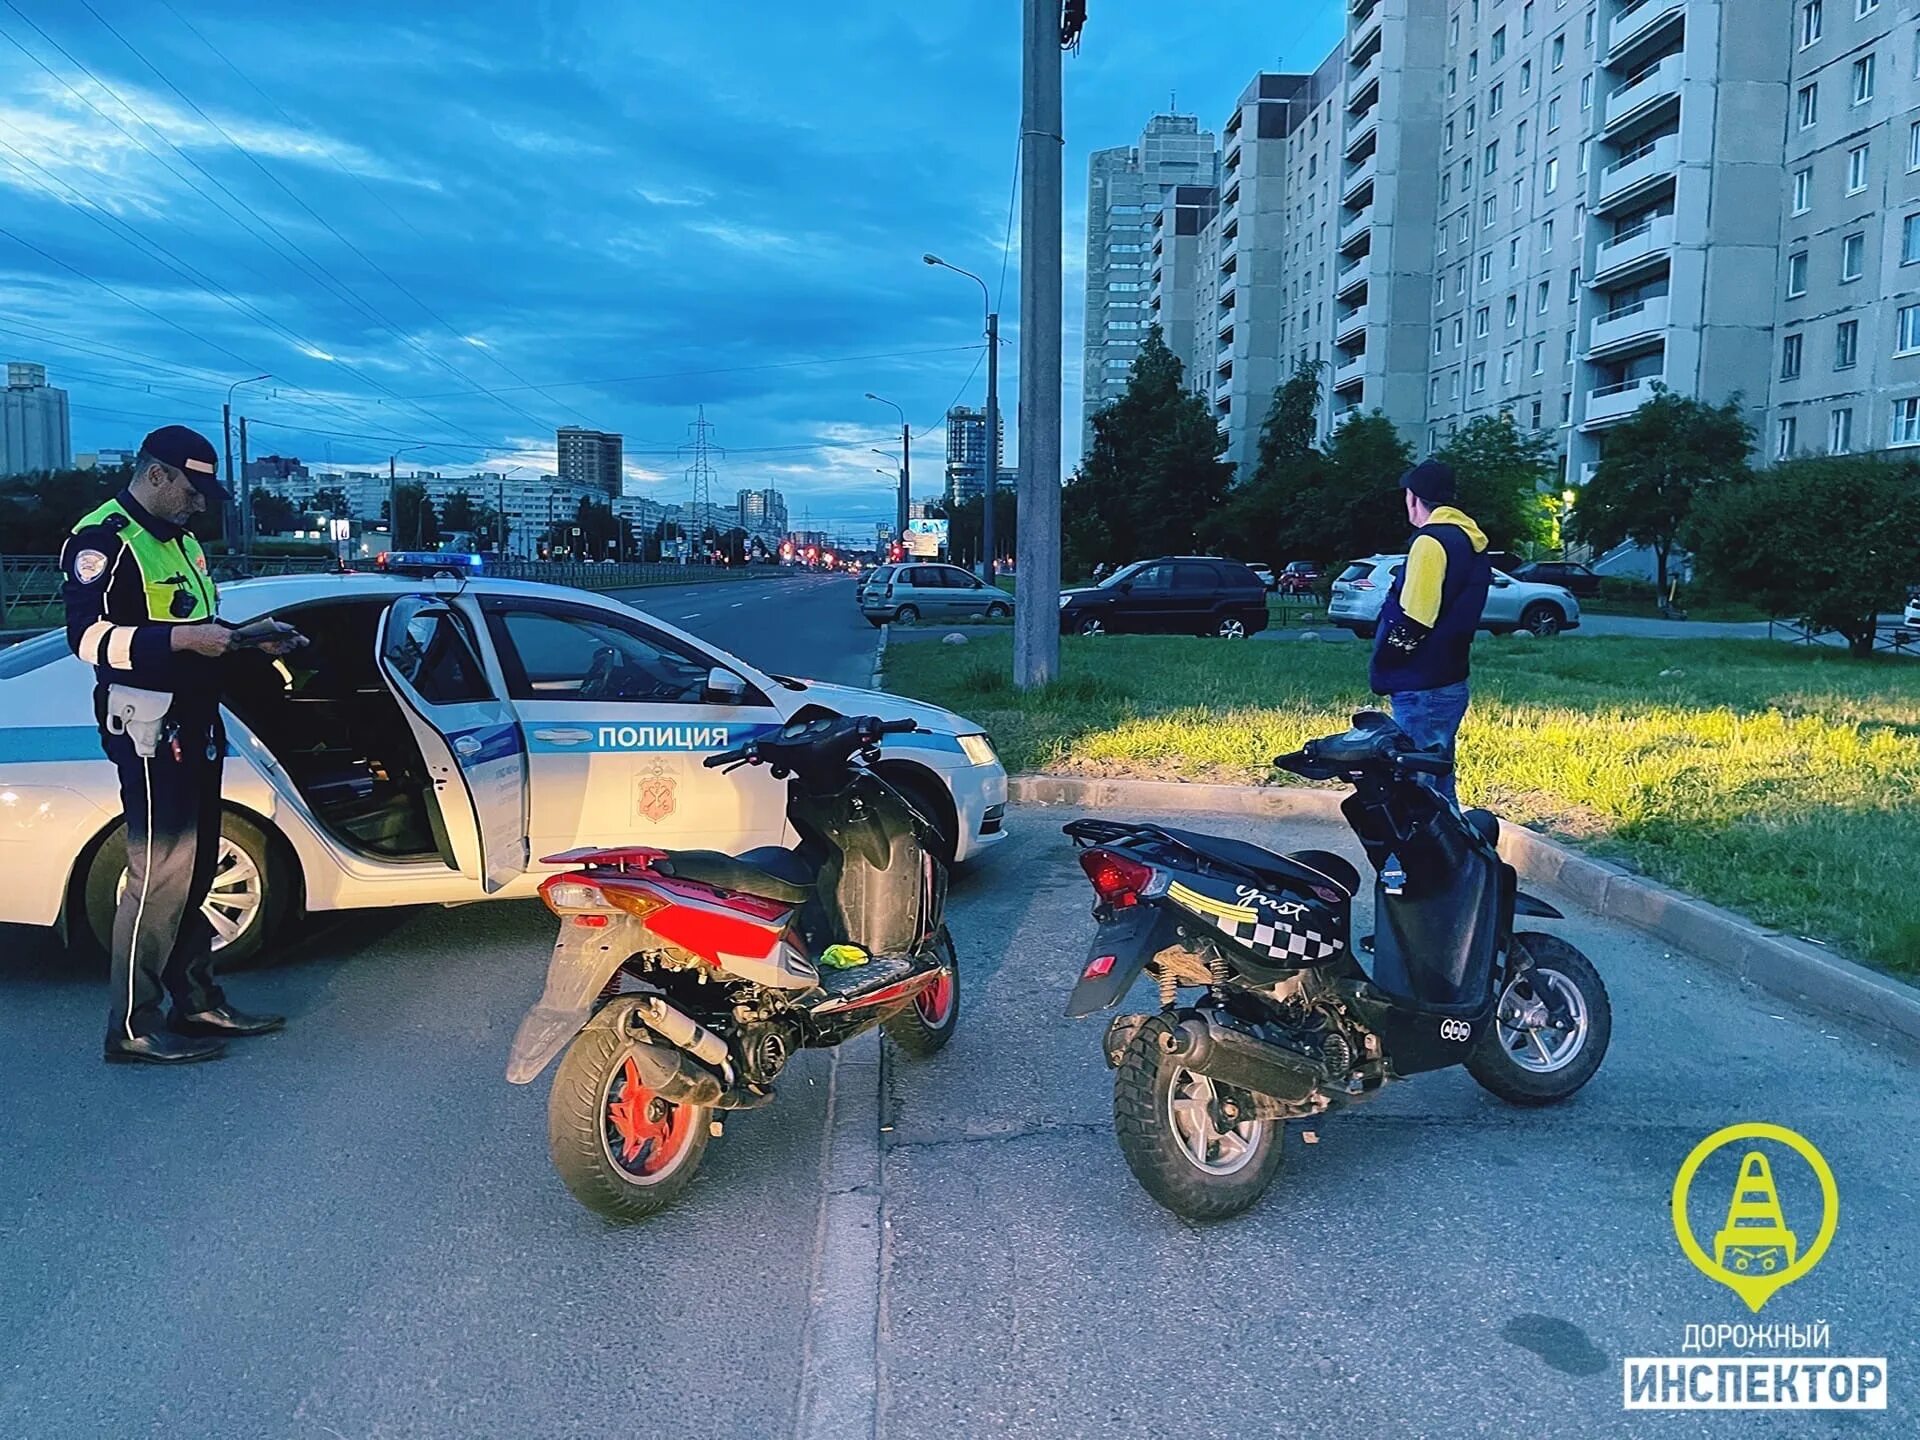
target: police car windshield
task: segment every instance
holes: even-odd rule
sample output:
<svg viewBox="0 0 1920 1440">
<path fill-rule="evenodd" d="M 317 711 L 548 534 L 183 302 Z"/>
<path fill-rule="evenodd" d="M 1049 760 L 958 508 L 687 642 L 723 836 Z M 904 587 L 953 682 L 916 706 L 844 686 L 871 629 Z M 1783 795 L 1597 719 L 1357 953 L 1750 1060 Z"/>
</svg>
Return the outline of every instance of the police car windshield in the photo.
<svg viewBox="0 0 1920 1440">
<path fill-rule="evenodd" d="M 56 630 L 46 634 L 0 649 L 0 679 L 9 679 L 30 673 L 70 653 L 64 632 Z"/>
</svg>

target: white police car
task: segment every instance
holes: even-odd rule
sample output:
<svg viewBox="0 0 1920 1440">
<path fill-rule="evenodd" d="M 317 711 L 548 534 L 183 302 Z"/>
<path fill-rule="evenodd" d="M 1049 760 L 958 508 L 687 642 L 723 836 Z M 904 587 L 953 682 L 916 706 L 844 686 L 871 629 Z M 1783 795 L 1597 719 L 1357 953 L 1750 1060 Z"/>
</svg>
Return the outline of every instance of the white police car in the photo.
<svg viewBox="0 0 1920 1440">
<path fill-rule="evenodd" d="M 785 816 L 785 785 L 760 767 L 708 771 L 701 759 L 798 716 L 851 712 L 915 718 L 925 732 L 888 739 L 880 768 L 926 807 L 962 862 L 1003 838 L 1007 775 L 980 728 L 947 711 L 877 692 L 772 676 L 616 600 L 575 589 L 471 576 L 354 573 L 257 579 L 223 587 L 219 613 L 237 624 L 271 614 L 298 627 L 312 643 L 278 662 L 257 655 L 231 666 L 223 841 L 207 912 L 230 955 L 251 954 L 297 912 L 529 896 L 548 869 L 539 858 L 583 845 L 642 843 L 733 851 L 794 840 Z M 101 752 L 92 715 L 93 676 L 55 631 L 0 652 L 0 923 L 48 925 L 104 945 L 124 870 L 125 843 L 115 772 Z"/>
</svg>

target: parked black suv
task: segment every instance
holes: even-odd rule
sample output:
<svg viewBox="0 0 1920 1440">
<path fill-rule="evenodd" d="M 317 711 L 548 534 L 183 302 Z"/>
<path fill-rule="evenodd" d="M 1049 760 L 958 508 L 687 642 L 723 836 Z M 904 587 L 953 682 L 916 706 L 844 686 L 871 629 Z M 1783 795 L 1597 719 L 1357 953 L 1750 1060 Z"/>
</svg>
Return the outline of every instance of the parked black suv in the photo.
<svg viewBox="0 0 1920 1440">
<path fill-rule="evenodd" d="M 1131 563 L 1094 587 L 1063 592 L 1060 604 L 1061 633 L 1088 635 L 1135 633 L 1209 635 L 1239 639 L 1266 629 L 1269 619 L 1264 584 L 1246 564 L 1214 557 L 1174 556 Z"/>
</svg>

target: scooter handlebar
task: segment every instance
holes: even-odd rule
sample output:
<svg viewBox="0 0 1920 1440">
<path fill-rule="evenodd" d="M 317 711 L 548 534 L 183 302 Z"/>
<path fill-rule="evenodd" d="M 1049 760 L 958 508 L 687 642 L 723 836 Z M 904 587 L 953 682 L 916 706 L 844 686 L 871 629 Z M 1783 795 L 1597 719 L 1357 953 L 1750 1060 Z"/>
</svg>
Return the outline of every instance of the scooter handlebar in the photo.
<svg viewBox="0 0 1920 1440">
<path fill-rule="evenodd" d="M 1454 769 L 1452 760 L 1443 752 L 1426 752 L 1415 751 L 1399 753 L 1395 758 L 1395 763 L 1401 770 L 1440 776 L 1444 776 Z"/>
<path fill-rule="evenodd" d="M 751 744 L 734 750 L 717 752 L 706 757 L 703 761 L 704 768 L 719 768 L 740 763 L 744 763 L 756 758 L 757 747 Z"/>
</svg>

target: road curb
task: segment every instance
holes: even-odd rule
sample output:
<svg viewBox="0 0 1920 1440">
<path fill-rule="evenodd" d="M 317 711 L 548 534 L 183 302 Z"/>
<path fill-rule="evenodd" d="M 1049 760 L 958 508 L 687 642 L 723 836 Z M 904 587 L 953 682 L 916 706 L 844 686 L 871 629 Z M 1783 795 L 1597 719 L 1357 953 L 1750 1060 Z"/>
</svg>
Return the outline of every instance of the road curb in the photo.
<svg viewBox="0 0 1920 1440">
<path fill-rule="evenodd" d="M 869 687 L 876 690 L 884 689 L 885 660 L 890 638 L 890 624 L 882 624 L 879 628 L 875 654 Z"/>
<path fill-rule="evenodd" d="M 1767 930 L 1735 914 L 1516 825 L 1502 825 L 1500 852 L 1528 884 L 1553 891 L 1585 910 L 1643 932 L 1764 993 L 1912 1058 L 1920 1058 L 1920 991 L 1859 964 L 1820 945 Z M 1342 792 L 1288 786 L 1258 787 L 1030 774 L 1010 778 L 1010 799 L 1018 804 L 1339 821 Z"/>
</svg>

